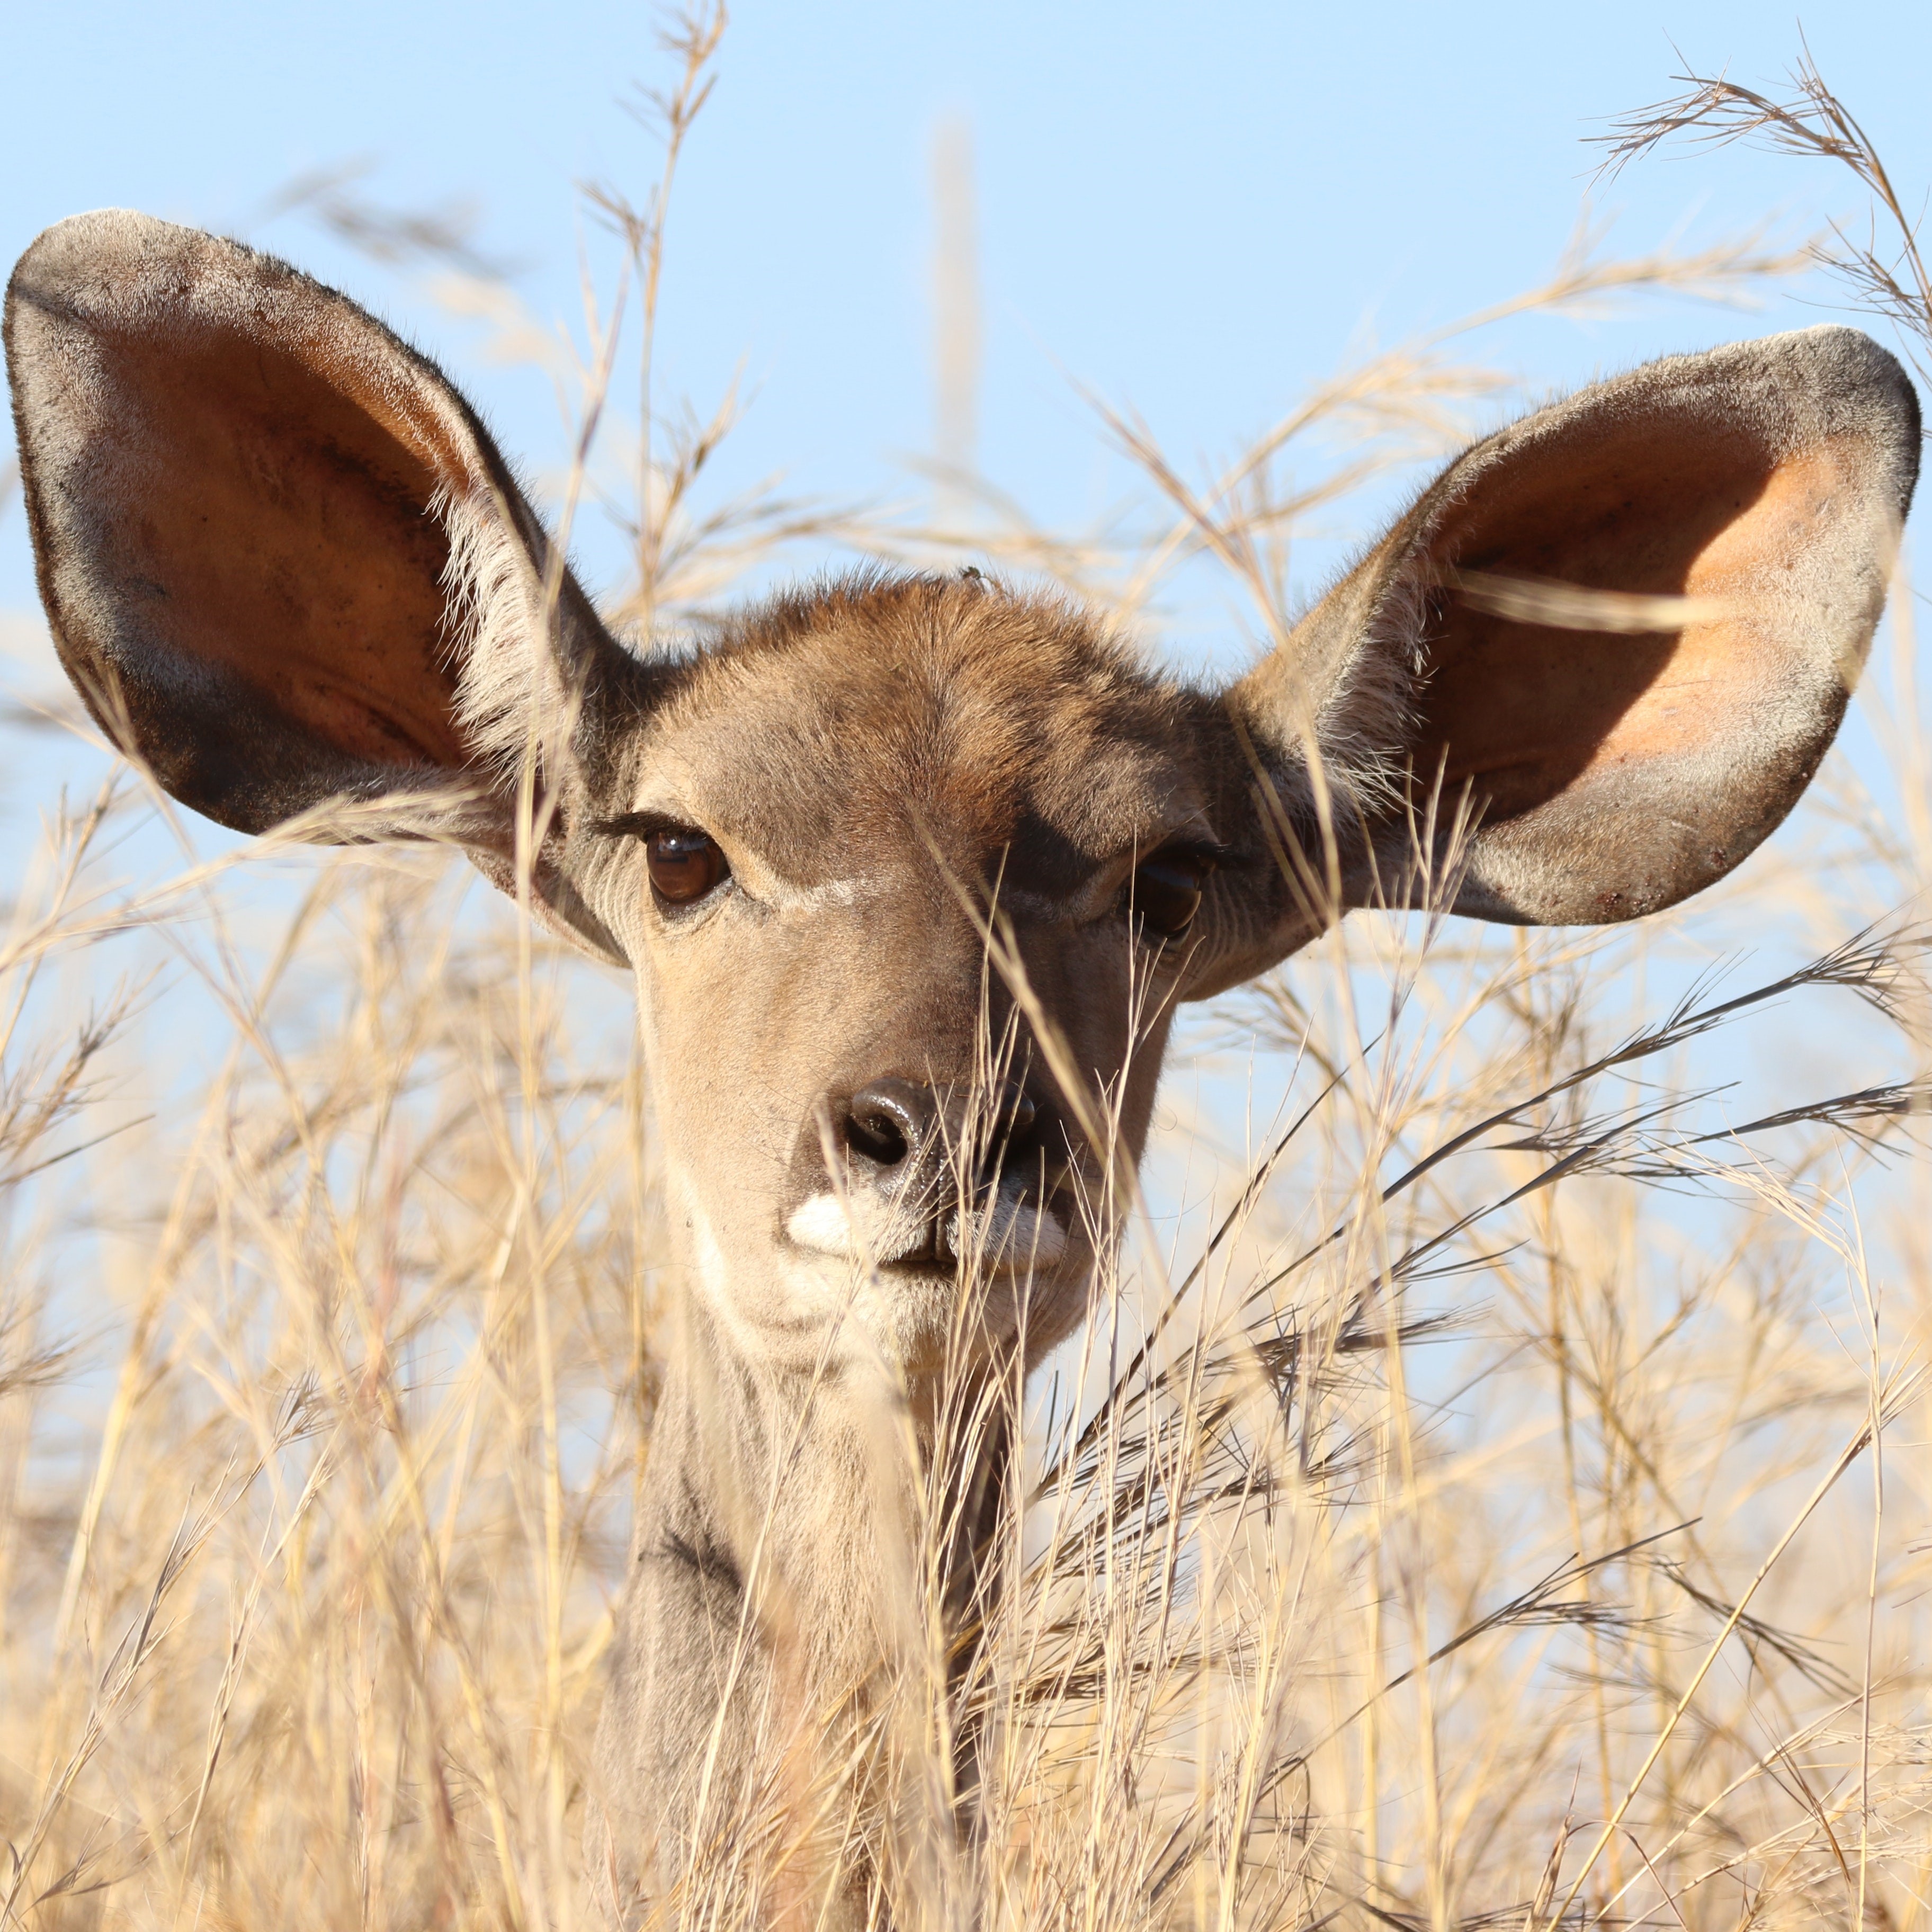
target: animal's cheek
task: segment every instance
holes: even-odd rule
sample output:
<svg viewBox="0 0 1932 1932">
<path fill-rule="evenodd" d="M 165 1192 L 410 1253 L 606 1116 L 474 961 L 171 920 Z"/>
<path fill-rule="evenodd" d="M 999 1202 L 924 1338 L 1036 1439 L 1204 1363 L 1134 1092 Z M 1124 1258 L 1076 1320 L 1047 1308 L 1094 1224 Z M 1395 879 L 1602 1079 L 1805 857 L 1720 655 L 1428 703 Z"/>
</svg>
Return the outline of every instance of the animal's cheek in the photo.
<svg viewBox="0 0 1932 1932">
<path fill-rule="evenodd" d="M 766 1178 L 758 1170 L 784 1136 L 775 1131 L 773 1116 L 786 1100 L 784 1058 L 762 1024 L 758 992 L 734 971 L 728 950 L 700 942 L 655 946 L 638 974 L 638 1006 L 651 1105 L 670 1144 L 689 1150 L 706 1195 L 716 1197 Z"/>
<path fill-rule="evenodd" d="M 1136 960 L 1124 931 L 1111 921 L 1054 937 L 1058 944 L 1038 944 L 1027 950 L 1024 960 L 1030 993 L 1057 1033 L 1066 1042 L 1078 1065 L 1111 1082 L 1125 1064 L 1138 1028 L 1144 1028 L 1148 989 L 1136 983 Z"/>
<path fill-rule="evenodd" d="M 1065 995 L 1051 1011 L 1072 1062 L 1107 1094 L 1104 1115 L 1117 1121 L 1125 1150 L 1137 1161 L 1143 1149 L 1172 1024 L 1171 982 L 1150 974 L 1147 956 L 1127 956 L 1126 947 L 1094 943 L 1068 961 Z"/>
</svg>

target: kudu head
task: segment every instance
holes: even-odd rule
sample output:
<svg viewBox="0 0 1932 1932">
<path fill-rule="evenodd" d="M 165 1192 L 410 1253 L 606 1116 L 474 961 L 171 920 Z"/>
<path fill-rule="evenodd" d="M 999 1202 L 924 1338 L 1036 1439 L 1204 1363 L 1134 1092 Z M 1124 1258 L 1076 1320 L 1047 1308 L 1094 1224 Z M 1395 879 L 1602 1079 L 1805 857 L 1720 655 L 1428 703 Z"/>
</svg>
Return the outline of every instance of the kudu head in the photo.
<svg viewBox="0 0 1932 1932">
<path fill-rule="evenodd" d="M 1830 744 L 1878 617 L 1918 462 L 1917 404 L 1896 362 L 1861 334 L 1830 327 L 1654 363 L 1532 415 L 1457 458 L 1256 670 L 1216 692 L 1163 678 L 1079 610 L 979 578 L 858 578 L 777 599 L 683 655 L 634 654 L 604 630 L 473 412 L 436 369 L 345 298 L 244 247 L 126 212 L 67 220 L 33 244 L 10 284 L 6 339 L 40 586 L 62 660 L 99 722 L 179 800 L 244 832 L 307 820 L 320 836 L 452 840 L 559 932 L 634 974 L 687 1260 L 716 1318 L 765 1358 L 813 1358 L 841 1310 L 860 1344 L 916 1373 L 945 1340 L 962 1256 L 987 1285 L 986 1333 L 1038 1353 L 1080 1312 L 1114 1158 L 1138 1156 L 1174 1006 L 1228 987 L 1289 954 L 1350 905 L 1432 901 L 1482 918 L 1532 923 L 1619 920 L 1669 905 L 1729 872 L 1781 820 Z"/>
</svg>

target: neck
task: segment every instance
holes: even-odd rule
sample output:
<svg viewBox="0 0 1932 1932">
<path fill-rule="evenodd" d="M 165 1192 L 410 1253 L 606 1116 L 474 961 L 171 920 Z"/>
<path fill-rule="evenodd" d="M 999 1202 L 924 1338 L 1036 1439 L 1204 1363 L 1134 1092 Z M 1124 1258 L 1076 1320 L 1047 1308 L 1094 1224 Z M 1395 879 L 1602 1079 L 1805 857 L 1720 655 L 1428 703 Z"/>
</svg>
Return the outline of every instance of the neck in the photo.
<svg viewBox="0 0 1932 1932">
<path fill-rule="evenodd" d="M 937 1739 L 956 1792 L 976 1782 L 970 1746 L 955 1741 L 946 1692 L 967 1662 L 951 1634 L 982 1614 L 993 1579 L 986 1558 L 1007 1468 L 1006 1400 L 994 1371 L 907 1379 L 831 1348 L 777 1366 L 694 1299 L 686 1305 L 652 1430 L 610 1689 L 596 1747 L 598 1795 L 608 1834 L 592 1829 L 593 1864 L 612 1884 L 620 1924 L 638 1898 L 659 1899 L 680 1876 L 693 1891 L 747 1883 L 744 1847 L 858 1900 L 877 1877 L 850 1845 L 918 1834 L 902 1784 L 931 1813 L 934 1780 L 895 1778 L 896 1767 L 930 1765 Z M 950 1838 L 954 1802 L 947 1798 L 938 1823 Z"/>
</svg>

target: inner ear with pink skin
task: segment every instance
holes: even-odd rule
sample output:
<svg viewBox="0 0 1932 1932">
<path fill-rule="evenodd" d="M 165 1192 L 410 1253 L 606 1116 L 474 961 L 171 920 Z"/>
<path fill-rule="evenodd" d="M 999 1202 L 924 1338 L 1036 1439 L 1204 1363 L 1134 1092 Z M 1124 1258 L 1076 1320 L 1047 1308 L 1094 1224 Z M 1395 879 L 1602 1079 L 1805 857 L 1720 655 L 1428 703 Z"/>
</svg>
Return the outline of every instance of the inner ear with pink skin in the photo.
<svg viewBox="0 0 1932 1932">
<path fill-rule="evenodd" d="M 1228 701 L 1257 762 L 1261 806 L 1312 852 L 1310 878 L 1334 865 L 1343 904 L 1416 903 L 1441 891 L 1439 867 L 1460 842 L 1455 911 L 1517 923 L 1604 922 L 1664 908 L 1724 877 L 1778 826 L 1810 780 L 1836 732 L 1880 614 L 1918 466 L 1920 417 L 1912 388 L 1895 358 L 1858 332 L 1827 326 L 1653 363 L 1538 412 L 1480 442 L 1450 464 Z M 1305 933 L 1308 908 L 1282 906 L 1282 924 Z"/>
<path fill-rule="evenodd" d="M 17 266 L 7 292 L 6 346 L 40 584 L 62 661 L 100 724 L 178 799 L 226 826 L 259 832 L 328 802 L 354 802 L 358 836 L 430 833 L 464 844 L 501 884 L 515 846 L 514 767 L 535 740 L 540 784 L 554 805 L 568 789 L 572 710 L 584 688 L 631 669 L 572 578 L 554 562 L 540 524 L 476 416 L 440 372 L 347 298 L 240 244 L 120 210 L 65 220 L 40 237 Z M 601 952 L 615 946 L 540 854 L 533 871 L 540 914 Z"/>
</svg>

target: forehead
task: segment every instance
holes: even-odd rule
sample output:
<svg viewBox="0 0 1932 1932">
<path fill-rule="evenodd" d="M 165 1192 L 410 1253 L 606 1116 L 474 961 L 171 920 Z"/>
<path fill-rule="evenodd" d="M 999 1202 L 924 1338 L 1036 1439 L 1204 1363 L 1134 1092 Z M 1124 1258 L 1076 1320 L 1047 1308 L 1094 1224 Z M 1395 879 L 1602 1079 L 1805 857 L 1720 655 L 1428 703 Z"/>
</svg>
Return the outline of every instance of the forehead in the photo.
<svg viewBox="0 0 1932 1932">
<path fill-rule="evenodd" d="M 1015 884 L 1070 890 L 1094 864 L 1186 826 L 1207 834 L 1197 750 L 1198 697 L 1145 671 L 1127 646 L 1074 608 L 957 579 L 855 583 L 782 601 L 746 620 L 689 668 L 676 698 L 658 715 L 644 746 L 639 803 L 689 812 L 719 836 L 742 842 L 788 878 L 810 884 L 932 838 L 957 858 L 1006 850 Z"/>
</svg>

